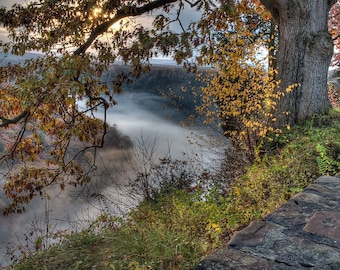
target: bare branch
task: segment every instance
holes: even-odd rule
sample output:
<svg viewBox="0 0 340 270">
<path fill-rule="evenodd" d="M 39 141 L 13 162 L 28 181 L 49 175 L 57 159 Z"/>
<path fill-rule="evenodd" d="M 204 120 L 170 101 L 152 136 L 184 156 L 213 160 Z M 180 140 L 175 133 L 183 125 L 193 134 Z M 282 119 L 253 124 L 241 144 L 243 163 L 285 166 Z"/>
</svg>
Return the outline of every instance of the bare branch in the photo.
<svg viewBox="0 0 340 270">
<path fill-rule="evenodd" d="M 181 11 L 184 9 L 184 6 L 182 2 L 180 2 L 179 7 L 176 12 L 176 18 L 175 18 L 172 20 L 169 21 L 164 25 L 167 26 L 175 22 L 178 22 L 180 26 L 182 31 L 185 32 L 185 30 L 181 21 L 180 18 Z"/>
<path fill-rule="evenodd" d="M 196 2 L 192 2 L 188 0 L 184 0 L 186 3 L 190 5 L 190 7 L 194 7 L 198 5 L 201 1 L 202 0 L 197 0 Z"/>
</svg>

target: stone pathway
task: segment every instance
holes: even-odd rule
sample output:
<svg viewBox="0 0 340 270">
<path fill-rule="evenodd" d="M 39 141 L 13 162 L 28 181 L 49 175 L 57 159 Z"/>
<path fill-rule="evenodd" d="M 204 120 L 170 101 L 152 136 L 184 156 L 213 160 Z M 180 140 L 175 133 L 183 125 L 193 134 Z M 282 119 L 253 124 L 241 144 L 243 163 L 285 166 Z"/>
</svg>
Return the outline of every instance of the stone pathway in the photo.
<svg viewBox="0 0 340 270">
<path fill-rule="evenodd" d="M 301 193 L 297 195 L 260 221 L 254 221 L 247 227 L 233 236 L 227 247 L 216 250 L 197 265 L 196 270 L 256 270 L 312 269 L 323 270 L 340 270 L 340 178 L 324 176 L 318 179 Z"/>
</svg>

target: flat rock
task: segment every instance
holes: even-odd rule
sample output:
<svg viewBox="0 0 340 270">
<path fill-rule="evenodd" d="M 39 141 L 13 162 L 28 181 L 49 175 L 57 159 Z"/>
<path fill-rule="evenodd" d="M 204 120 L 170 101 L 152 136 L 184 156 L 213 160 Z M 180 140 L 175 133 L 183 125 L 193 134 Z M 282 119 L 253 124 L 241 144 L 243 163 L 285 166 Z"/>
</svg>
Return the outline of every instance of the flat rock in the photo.
<svg viewBox="0 0 340 270">
<path fill-rule="evenodd" d="M 195 269 L 196 270 L 213 270 L 238 269 L 242 269 L 263 270 L 270 269 L 269 262 L 265 259 L 260 258 L 250 255 L 245 252 L 240 251 L 236 251 L 228 248 L 223 248 L 217 250 L 211 254 L 210 253 L 209 258 L 199 263 Z"/>
<path fill-rule="evenodd" d="M 335 241 L 340 241 L 340 212 L 328 211 L 318 211 L 313 214 L 313 215 L 309 220 L 303 230 L 322 237 L 326 237 L 331 239 Z"/>
</svg>

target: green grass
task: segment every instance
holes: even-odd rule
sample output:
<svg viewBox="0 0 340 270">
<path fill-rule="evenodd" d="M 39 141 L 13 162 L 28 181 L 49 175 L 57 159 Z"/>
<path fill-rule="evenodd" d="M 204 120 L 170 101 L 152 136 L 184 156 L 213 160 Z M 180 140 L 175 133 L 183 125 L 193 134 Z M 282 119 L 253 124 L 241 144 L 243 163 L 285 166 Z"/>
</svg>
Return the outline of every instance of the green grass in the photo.
<svg viewBox="0 0 340 270">
<path fill-rule="evenodd" d="M 246 174 L 238 178 L 232 183 L 227 197 L 219 196 L 216 188 L 202 201 L 202 190 L 195 193 L 188 193 L 183 190 L 172 189 L 160 195 L 153 201 L 145 201 L 122 222 L 114 217 L 101 216 L 89 229 L 79 233 L 73 233 L 59 245 L 53 246 L 46 250 L 40 251 L 33 256 L 13 265 L 14 269 L 192 269 L 206 255 L 214 249 L 226 244 L 228 239 L 232 232 L 245 226 L 252 220 L 261 218 L 292 197 L 322 174 L 334 174 L 340 170 L 340 111 L 332 110 L 329 114 L 315 117 L 301 126 L 294 127 L 266 145 L 268 150 L 280 145 L 274 152 L 268 152 L 247 168 Z M 105 225 L 102 229 L 101 223 Z"/>
</svg>

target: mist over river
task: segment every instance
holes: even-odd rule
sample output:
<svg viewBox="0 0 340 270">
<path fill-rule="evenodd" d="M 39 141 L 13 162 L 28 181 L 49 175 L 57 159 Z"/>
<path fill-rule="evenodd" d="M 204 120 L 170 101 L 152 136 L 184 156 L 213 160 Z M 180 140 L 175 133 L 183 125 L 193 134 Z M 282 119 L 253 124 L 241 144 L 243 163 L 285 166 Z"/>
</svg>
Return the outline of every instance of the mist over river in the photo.
<svg viewBox="0 0 340 270">
<path fill-rule="evenodd" d="M 110 109 L 107 116 L 107 121 L 111 126 L 115 126 L 121 137 L 132 141 L 135 146 L 142 139 L 151 147 L 155 146 L 155 152 L 157 159 L 170 155 L 172 159 L 187 160 L 196 153 L 193 163 L 209 169 L 213 169 L 224 150 L 220 147 L 215 147 L 207 143 L 206 147 L 201 148 L 188 142 L 188 138 L 197 138 L 201 136 L 208 138 L 207 133 L 212 134 L 220 140 L 224 140 L 221 135 L 208 127 L 204 126 L 198 126 L 191 128 L 181 126 L 180 121 L 186 120 L 188 115 L 193 112 L 194 106 L 185 106 L 186 108 L 178 111 L 169 100 L 164 99 L 157 91 L 162 84 L 166 90 L 171 80 L 166 82 L 161 77 L 154 80 L 160 82 L 153 90 L 146 84 L 144 88 L 137 85 L 131 87 L 127 86 L 123 93 L 115 97 L 118 104 Z M 79 195 L 80 190 L 68 189 L 62 192 L 58 190 L 50 189 L 51 200 L 37 198 L 27 206 L 25 214 L 13 214 L 9 216 L 0 216 L 0 266 L 8 264 L 5 258 L 8 242 L 26 244 L 25 236 L 29 236 L 28 241 L 45 234 L 47 230 L 54 231 L 62 229 L 77 229 L 83 220 L 94 218 L 103 206 L 103 202 L 97 198 L 87 197 L 90 193 L 85 190 Z M 126 155 L 126 149 L 112 149 L 108 150 L 104 149 L 98 157 L 99 172 L 91 187 L 97 188 L 96 193 L 104 194 L 109 199 L 107 207 L 113 214 L 121 214 L 137 204 L 140 198 L 137 194 L 130 194 L 128 189 L 124 187 L 124 175 L 130 173 Z M 4 195 L 0 193 L 0 208 L 4 207 L 5 201 Z M 187 82 L 184 76 L 181 80 L 173 78 L 177 83 Z M 102 114 L 98 111 L 98 118 Z M 30 229 L 35 229 L 31 234 Z M 0 181 L 0 186 L 4 184 Z"/>
</svg>

